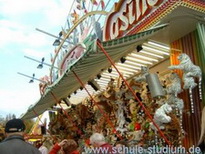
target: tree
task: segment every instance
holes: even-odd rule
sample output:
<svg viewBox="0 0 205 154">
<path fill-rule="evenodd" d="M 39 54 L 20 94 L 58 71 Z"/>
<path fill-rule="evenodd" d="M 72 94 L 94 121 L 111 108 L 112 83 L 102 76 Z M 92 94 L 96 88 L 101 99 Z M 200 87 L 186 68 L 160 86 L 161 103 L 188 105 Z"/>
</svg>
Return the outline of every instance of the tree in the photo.
<svg viewBox="0 0 205 154">
<path fill-rule="evenodd" d="M 1 115 L 0 118 L 0 125 L 4 125 L 5 123 L 5 117 L 4 119 Z"/>
<path fill-rule="evenodd" d="M 16 118 L 16 115 L 14 113 L 12 116 L 12 119 Z"/>
</svg>

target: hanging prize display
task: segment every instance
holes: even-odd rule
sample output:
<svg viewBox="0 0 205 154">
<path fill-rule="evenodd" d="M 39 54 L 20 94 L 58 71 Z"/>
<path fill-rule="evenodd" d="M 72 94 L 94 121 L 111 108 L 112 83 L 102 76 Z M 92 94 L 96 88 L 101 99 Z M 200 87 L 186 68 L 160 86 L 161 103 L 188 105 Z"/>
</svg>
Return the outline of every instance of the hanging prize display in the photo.
<svg viewBox="0 0 205 154">
<path fill-rule="evenodd" d="M 183 89 L 189 89 L 190 100 L 191 104 L 191 112 L 194 113 L 194 105 L 192 93 L 192 89 L 196 87 L 198 85 L 196 84 L 194 79 L 197 78 L 198 78 L 199 82 L 199 94 L 200 99 L 202 99 L 201 88 L 202 74 L 201 70 L 199 66 L 194 65 L 190 58 L 187 54 L 186 54 L 183 53 L 178 56 L 178 60 L 180 61 L 179 65 L 173 65 L 168 68 L 171 69 L 179 69 L 183 71 L 183 82 L 184 84 Z"/>
</svg>

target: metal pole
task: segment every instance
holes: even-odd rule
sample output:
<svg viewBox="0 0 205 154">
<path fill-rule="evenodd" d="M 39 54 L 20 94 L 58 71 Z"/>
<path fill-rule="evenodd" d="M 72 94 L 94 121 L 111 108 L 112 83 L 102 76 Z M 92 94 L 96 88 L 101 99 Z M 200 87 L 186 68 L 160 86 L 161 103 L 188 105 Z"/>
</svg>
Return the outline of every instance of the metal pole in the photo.
<svg viewBox="0 0 205 154">
<path fill-rule="evenodd" d="M 43 83 L 47 83 L 45 81 L 35 78 L 31 76 L 29 76 L 25 74 L 18 72 L 17 71 L 18 74 L 32 79 L 39 81 Z"/>
<path fill-rule="evenodd" d="M 40 29 L 36 28 L 36 30 L 40 32 L 50 36 L 58 39 L 59 37 L 55 35 L 49 33 Z"/>
<path fill-rule="evenodd" d="M 64 40 L 64 39 L 60 37 L 49 33 L 40 29 L 36 28 L 36 30 L 40 32 L 55 38 L 57 39 Z M 72 44 L 75 44 L 66 40 L 65 42 Z"/>
<path fill-rule="evenodd" d="M 122 79 L 128 88 L 132 93 L 135 98 L 139 103 L 142 108 L 145 112 L 145 113 L 150 119 L 154 125 L 157 129 L 159 133 L 161 136 L 162 137 L 164 138 L 165 142 L 169 145 L 171 145 L 170 141 L 169 141 L 160 129 L 159 127 L 154 121 L 151 115 L 150 114 L 150 113 L 145 107 L 143 104 L 135 94 L 135 93 L 132 88 L 131 88 L 126 80 L 123 76 L 119 71 L 115 65 L 113 61 L 106 51 L 105 50 L 99 41 L 100 40 L 97 40 L 97 44 L 99 48 L 100 48 L 107 58 L 108 60 L 118 73 L 119 75 Z"/>
<path fill-rule="evenodd" d="M 35 59 L 27 56 L 24 56 L 24 57 L 33 61 L 41 63 L 41 61 Z M 44 62 L 42 63 L 45 64 L 45 65 L 50 67 L 53 66 Z M 58 69 L 59 71 L 59 68 L 54 66 L 54 68 Z"/>
</svg>

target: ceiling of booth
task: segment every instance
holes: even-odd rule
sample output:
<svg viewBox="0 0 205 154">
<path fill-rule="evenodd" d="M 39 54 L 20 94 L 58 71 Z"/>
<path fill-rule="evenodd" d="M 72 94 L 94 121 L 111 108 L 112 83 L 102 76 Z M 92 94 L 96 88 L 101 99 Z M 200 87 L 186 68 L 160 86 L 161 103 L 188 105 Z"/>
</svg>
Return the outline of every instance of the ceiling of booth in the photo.
<svg viewBox="0 0 205 154">
<path fill-rule="evenodd" d="M 75 63 L 71 66 L 69 66 L 66 72 L 58 80 L 55 84 L 48 88 L 46 92 L 35 105 L 31 106 L 28 110 L 22 117 L 24 119 L 28 119 L 33 118 L 41 114 L 45 111 L 50 108 L 59 101 L 63 98 L 67 98 L 69 94 L 71 96 L 70 101 L 73 103 L 79 103 L 88 95 L 84 89 L 82 90 L 79 89 L 81 86 L 74 75 L 73 71 L 77 74 L 91 94 L 96 93 L 90 85 L 86 84 L 88 81 L 94 79 L 100 86 L 103 90 L 111 77 L 114 78 L 118 77 L 117 72 L 112 67 L 112 73 L 107 72 L 107 68 L 111 66 L 106 57 L 102 51 L 98 47 L 97 49 L 96 41 L 91 42 L 93 43 L 86 44 L 86 51 L 84 55 Z M 153 41 L 148 41 L 149 39 L 160 31 L 166 30 L 167 25 L 165 24 L 143 32 L 134 35 L 128 36 L 122 38 L 104 42 L 102 42 L 102 45 L 114 62 L 115 62 L 117 67 L 124 76 L 126 78 L 128 78 L 135 74 L 140 70 L 140 66 L 147 66 L 149 67 L 154 65 L 161 61 L 162 61 L 169 57 L 169 49 L 164 46 L 164 49 Z M 139 53 L 136 50 L 137 45 L 142 45 L 143 49 Z M 126 55 L 126 61 L 123 63 L 119 62 L 120 58 L 125 57 Z M 100 73 L 102 78 L 98 79 L 97 80 L 96 76 Z M 78 93 L 73 94 L 74 90 Z"/>
<path fill-rule="evenodd" d="M 202 22 L 205 23 L 204 13 L 187 7 L 179 6 L 173 10 L 172 11 L 169 15 L 168 13 L 164 18 L 162 18 L 158 24 L 170 23 L 169 24 L 169 28 L 168 26 L 167 31 L 165 31 L 162 33 L 156 35 L 152 38 L 156 41 L 161 42 L 165 44 L 169 44 L 176 40 L 177 40 L 191 32 L 195 30 L 198 22 Z"/>
</svg>

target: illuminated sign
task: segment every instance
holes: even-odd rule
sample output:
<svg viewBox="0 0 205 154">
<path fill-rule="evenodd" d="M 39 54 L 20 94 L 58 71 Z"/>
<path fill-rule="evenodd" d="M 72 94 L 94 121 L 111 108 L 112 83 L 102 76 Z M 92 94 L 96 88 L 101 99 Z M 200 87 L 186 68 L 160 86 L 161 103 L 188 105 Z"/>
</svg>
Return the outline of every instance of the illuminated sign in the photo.
<svg viewBox="0 0 205 154">
<path fill-rule="evenodd" d="M 123 35 L 124 33 L 125 32 L 131 29 L 133 25 L 134 25 L 141 20 L 153 10 L 154 8 L 155 7 L 161 4 L 164 0 L 122 0 L 115 4 L 114 9 L 107 17 L 103 32 L 103 40 L 106 41 L 112 39 L 114 39 Z"/>
<path fill-rule="evenodd" d="M 71 64 L 78 59 L 79 59 L 80 56 L 84 53 L 84 49 L 81 44 L 80 44 L 76 46 L 68 53 L 67 54 L 63 59 L 61 64 L 60 67 L 60 77 L 64 71 L 65 72 L 69 64 Z"/>
</svg>

